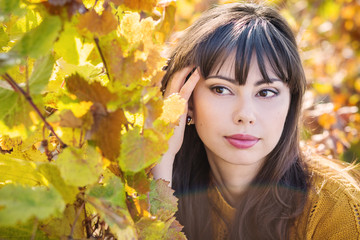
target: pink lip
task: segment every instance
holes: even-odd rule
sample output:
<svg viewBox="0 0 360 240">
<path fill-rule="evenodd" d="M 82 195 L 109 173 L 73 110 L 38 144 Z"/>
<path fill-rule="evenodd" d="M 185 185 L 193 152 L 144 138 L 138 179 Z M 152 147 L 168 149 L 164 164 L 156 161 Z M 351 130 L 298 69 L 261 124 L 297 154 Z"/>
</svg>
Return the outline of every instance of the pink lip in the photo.
<svg viewBox="0 0 360 240">
<path fill-rule="evenodd" d="M 235 147 L 241 149 L 246 149 L 251 147 L 255 145 L 259 140 L 259 138 L 250 135 L 242 134 L 237 134 L 235 135 L 227 136 L 225 137 L 228 142 Z"/>
</svg>

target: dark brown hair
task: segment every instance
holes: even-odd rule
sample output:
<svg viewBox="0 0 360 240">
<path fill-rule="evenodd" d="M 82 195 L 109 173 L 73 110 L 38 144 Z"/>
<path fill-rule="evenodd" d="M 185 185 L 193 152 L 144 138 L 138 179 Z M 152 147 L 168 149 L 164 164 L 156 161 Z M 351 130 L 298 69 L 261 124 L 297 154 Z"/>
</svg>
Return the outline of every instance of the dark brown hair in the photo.
<svg viewBox="0 0 360 240">
<path fill-rule="evenodd" d="M 305 77 L 298 51 L 295 38 L 289 26 L 276 10 L 269 7 L 255 4 L 236 3 L 218 6 L 211 9 L 200 17 L 192 26 L 188 28 L 171 53 L 167 70 L 162 83 L 164 89 L 175 72 L 187 66 L 199 66 L 200 74 L 206 79 L 213 70 L 221 66 L 229 55 L 235 51 L 235 77 L 241 86 L 245 84 L 249 70 L 252 56 L 256 56 L 259 68 L 264 79 L 270 82 L 266 69 L 266 62 L 268 62 L 276 75 L 288 85 L 291 93 L 291 101 L 281 137 L 275 148 L 266 157 L 263 165 L 253 181 L 243 195 L 237 206 L 236 218 L 229 228 L 230 239 L 288 239 L 290 229 L 295 219 L 303 210 L 307 194 L 309 182 L 309 177 L 299 149 L 299 142 L 298 123 L 301 110 L 301 104 L 306 85 Z M 182 147 L 175 157 L 173 175 L 173 186 L 175 193 L 179 198 L 179 209 L 177 216 L 180 222 L 185 226 L 184 231 L 189 239 L 208 239 L 211 234 L 211 201 L 206 194 L 210 184 L 210 169 L 204 146 L 197 133 L 194 125 L 186 126 Z"/>
</svg>

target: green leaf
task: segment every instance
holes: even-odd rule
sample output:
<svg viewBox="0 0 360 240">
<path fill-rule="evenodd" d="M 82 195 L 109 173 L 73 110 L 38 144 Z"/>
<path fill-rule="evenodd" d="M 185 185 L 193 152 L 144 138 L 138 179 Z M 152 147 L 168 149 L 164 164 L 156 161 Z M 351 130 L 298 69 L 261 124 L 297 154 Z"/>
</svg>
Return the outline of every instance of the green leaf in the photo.
<svg viewBox="0 0 360 240">
<path fill-rule="evenodd" d="M 161 179 L 159 179 L 155 181 L 152 181 L 150 186 L 151 192 L 150 190 L 149 197 L 151 206 L 150 210 L 151 214 L 156 215 L 158 215 L 159 218 L 164 219 L 168 219 L 168 218 L 173 216 L 177 210 L 177 203 L 178 199 L 173 195 L 174 191 L 168 186 L 168 182 L 165 181 Z"/>
<path fill-rule="evenodd" d="M 34 221 L 29 221 L 24 224 L 18 224 L 14 226 L 0 227 L 0 239 L 4 240 L 7 239 L 31 239 L 34 234 L 34 226 L 38 225 L 38 223 L 34 223 Z M 35 231 L 36 240 L 47 240 L 52 239 L 54 238 L 49 238 L 45 233 L 38 229 L 37 229 L 36 233 Z"/>
<path fill-rule="evenodd" d="M 0 87 L 0 120 L 2 120 L 15 108 L 17 101 L 19 97 L 19 94 L 13 91 L 5 89 Z"/>
<path fill-rule="evenodd" d="M 29 80 L 29 85 L 31 95 L 32 94 L 40 94 L 41 92 L 46 86 L 51 76 L 54 64 L 54 60 L 51 54 L 48 55 L 43 57 L 37 60 L 35 63 L 32 74 Z"/>
<path fill-rule="evenodd" d="M 85 229 L 83 225 L 84 221 L 86 221 L 84 213 L 84 208 L 78 209 L 81 207 L 74 204 L 71 205 L 67 205 L 65 210 L 62 216 L 58 218 L 52 218 L 48 220 L 41 224 L 40 229 L 44 232 L 48 234 L 48 236 L 52 237 L 56 239 L 69 239 L 70 233 L 72 232 L 72 239 L 86 239 Z M 75 226 L 73 226 L 74 224 L 75 222 Z M 73 227 L 73 233 L 72 231 Z"/>
<path fill-rule="evenodd" d="M 134 129 L 127 132 L 122 136 L 122 143 L 121 152 L 119 160 L 119 164 L 123 171 L 137 172 L 155 163 L 167 149 L 167 145 L 162 135 L 152 129 L 145 129 L 141 135 L 139 126 L 134 128 Z"/>
<path fill-rule="evenodd" d="M 102 166 L 101 155 L 92 146 L 87 146 L 80 149 L 73 147 L 67 147 L 59 156 L 55 163 L 58 167 L 65 182 L 70 185 L 77 186 L 83 186 L 94 183 L 98 180 L 102 170 Z"/>
<path fill-rule="evenodd" d="M 16 13 L 19 11 L 20 7 L 20 0 L 1 0 L 0 3 L 0 22 L 5 20 L 7 15 L 11 14 Z"/>
<path fill-rule="evenodd" d="M 168 227 L 166 223 L 160 220 L 147 218 L 143 217 L 145 218 L 140 219 L 136 224 L 136 226 L 139 230 L 140 239 L 149 240 L 154 240 L 163 239 L 166 234 Z"/>
<path fill-rule="evenodd" d="M 107 201 L 114 206 L 118 206 L 122 208 L 127 208 L 125 201 L 126 199 L 125 190 L 124 185 L 118 177 L 112 176 L 109 180 L 109 181 L 102 186 L 101 185 L 97 185 L 93 187 L 89 190 L 89 196 L 91 196 Z"/>
<path fill-rule="evenodd" d="M 73 203 L 76 199 L 76 195 L 77 195 L 79 191 L 77 187 L 67 185 L 63 179 L 62 180 L 61 174 L 58 168 L 52 163 L 47 163 L 43 164 L 40 164 L 38 168 L 40 173 L 42 173 L 45 178 L 49 181 L 62 196 L 65 202 L 68 203 Z"/>
<path fill-rule="evenodd" d="M 10 183 L 10 182 L 19 184 L 23 184 L 33 186 L 42 185 L 46 185 L 46 181 L 40 173 L 36 169 L 36 164 L 32 162 L 12 157 L 11 154 L 0 154 L 0 183 L 4 184 L 5 183 Z"/>
<path fill-rule="evenodd" d="M 7 45 L 10 39 L 9 38 L 8 34 L 4 31 L 4 27 L 0 27 L 0 51 L 1 49 L 1 48 Z"/>
<path fill-rule="evenodd" d="M 24 57 L 28 56 L 33 58 L 37 58 L 46 55 L 51 50 L 61 28 L 61 21 L 59 17 L 55 16 L 50 16 L 45 18 L 41 24 L 37 27 L 26 33 L 16 44 L 11 50 L 11 51 L 19 54 Z"/>
<path fill-rule="evenodd" d="M 32 187 L 32 188 L 14 185 L 6 185 L 0 189 L 0 206 L 5 207 L 0 210 L 0 225 L 7 226 L 13 225 L 19 222 L 24 222 L 31 218 L 31 217 L 35 217 L 42 220 L 47 218 L 56 212 L 61 212 L 65 209 L 65 204 L 60 194 L 53 188 L 49 189 L 45 187 Z"/>
<path fill-rule="evenodd" d="M 75 38 L 78 34 L 76 28 L 72 25 L 68 23 L 65 23 L 64 29 L 61 34 L 58 41 L 54 44 L 54 48 L 55 52 L 59 55 L 67 62 L 71 64 L 75 64 L 75 65 L 79 64 L 79 55 L 76 44 Z"/>
</svg>

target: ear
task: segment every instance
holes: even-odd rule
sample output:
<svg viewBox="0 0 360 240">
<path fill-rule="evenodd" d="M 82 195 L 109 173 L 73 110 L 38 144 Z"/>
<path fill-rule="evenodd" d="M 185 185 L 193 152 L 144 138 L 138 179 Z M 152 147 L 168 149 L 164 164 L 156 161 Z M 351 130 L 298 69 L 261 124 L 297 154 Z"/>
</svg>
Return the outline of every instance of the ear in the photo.
<svg viewBox="0 0 360 240">
<path fill-rule="evenodd" d="M 193 104 L 193 98 L 192 95 L 188 101 L 188 111 L 187 115 L 191 117 L 193 119 L 194 119 L 194 115 Z"/>
</svg>

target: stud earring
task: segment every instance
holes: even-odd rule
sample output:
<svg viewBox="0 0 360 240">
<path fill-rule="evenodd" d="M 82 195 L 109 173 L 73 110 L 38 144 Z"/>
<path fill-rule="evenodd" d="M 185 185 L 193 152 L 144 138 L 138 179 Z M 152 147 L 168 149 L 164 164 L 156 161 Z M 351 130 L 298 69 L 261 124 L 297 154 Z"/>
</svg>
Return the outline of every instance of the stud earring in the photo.
<svg viewBox="0 0 360 240">
<path fill-rule="evenodd" d="M 192 123 L 192 118 L 189 116 L 187 116 L 186 123 L 187 125 L 191 125 Z"/>
</svg>

